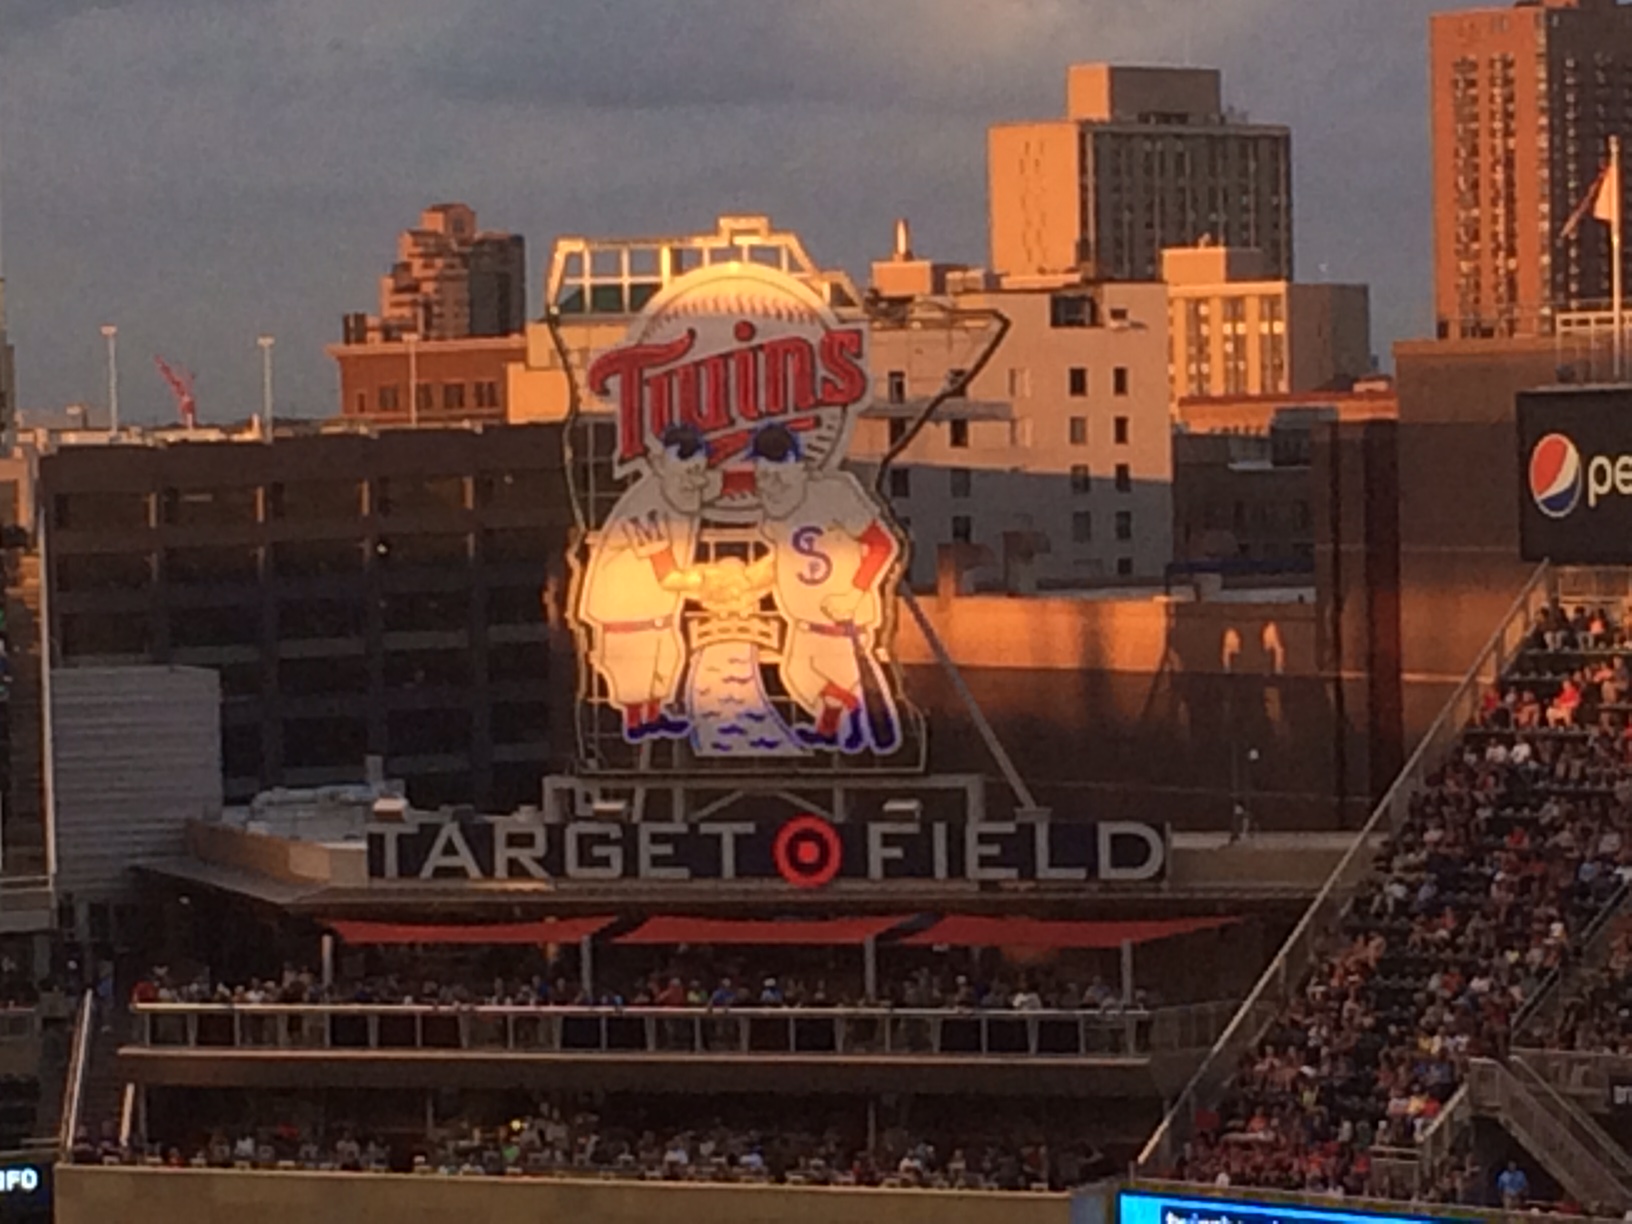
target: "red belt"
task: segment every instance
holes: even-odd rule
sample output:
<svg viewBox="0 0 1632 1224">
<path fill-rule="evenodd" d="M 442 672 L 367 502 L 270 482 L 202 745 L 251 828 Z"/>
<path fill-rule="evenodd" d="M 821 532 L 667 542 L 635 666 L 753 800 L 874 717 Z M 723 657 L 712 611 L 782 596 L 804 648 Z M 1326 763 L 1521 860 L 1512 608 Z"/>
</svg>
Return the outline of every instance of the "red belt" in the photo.
<svg viewBox="0 0 1632 1224">
<path fill-rule="evenodd" d="M 822 636 L 850 638 L 855 635 L 854 627 L 850 625 L 830 624 L 822 624 L 800 621 L 799 629 Z"/>
<path fill-rule="evenodd" d="M 665 617 L 636 621 L 602 623 L 599 627 L 603 633 L 629 633 L 647 631 L 657 631 L 669 628 L 675 623 L 673 615 Z"/>
</svg>

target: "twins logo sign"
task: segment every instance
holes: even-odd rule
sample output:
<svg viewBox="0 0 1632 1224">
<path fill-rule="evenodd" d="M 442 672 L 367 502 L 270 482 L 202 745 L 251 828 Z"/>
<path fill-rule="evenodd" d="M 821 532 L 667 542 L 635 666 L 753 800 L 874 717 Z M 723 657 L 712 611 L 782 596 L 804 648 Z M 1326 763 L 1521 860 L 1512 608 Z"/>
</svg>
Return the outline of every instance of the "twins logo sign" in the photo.
<svg viewBox="0 0 1632 1224">
<path fill-rule="evenodd" d="M 758 264 L 716 264 L 675 279 L 650 301 L 621 344 L 592 361 L 587 388 L 617 420 L 614 474 L 626 483 L 601 523 L 591 524 L 580 556 L 574 607 L 584 650 L 586 699 L 615 707 L 627 744 L 672 741 L 695 759 L 796 758 L 824 754 L 890 754 L 904 738 L 885 651 L 893 591 L 905 550 L 887 514 L 841 463 L 856 416 L 871 400 L 867 327 L 838 319 L 821 296 L 795 277 Z"/>
</svg>

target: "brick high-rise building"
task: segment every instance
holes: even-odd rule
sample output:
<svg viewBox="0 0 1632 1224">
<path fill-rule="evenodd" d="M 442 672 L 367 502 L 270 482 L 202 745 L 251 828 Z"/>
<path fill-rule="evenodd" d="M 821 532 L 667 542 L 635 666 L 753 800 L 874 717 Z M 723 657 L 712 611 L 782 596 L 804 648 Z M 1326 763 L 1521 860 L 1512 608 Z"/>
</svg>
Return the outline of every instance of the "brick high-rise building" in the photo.
<svg viewBox="0 0 1632 1224">
<path fill-rule="evenodd" d="M 396 262 L 381 280 L 378 316 L 347 316 L 345 342 L 394 341 L 412 333 L 425 342 L 518 334 L 525 326 L 525 246 L 519 235 L 478 231 L 475 211 L 463 203 L 433 205 L 422 213 L 419 226 L 399 234 Z"/>
<path fill-rule="evenodd" d="M 1565 220 L 1589 192 L 1605 160 L 1608 135 L 1632 133 L 1632 8 L 1612 0 L 1522 0 L 1512 5 L 1439 13 L 1431 18 L 1431 95 L 1434 159 L 1435 301 L 1440 338 L 1551 334 L 1562 313 L 1601 310 L 1610 293 L 1609 238 L 1604 225 L 1585 223 L 1569 241 L 1559 241 Z"/>
<path fill-rule="evenodd" d="M 1262 250 L 1272 279 L 1293 278 L 1293 246 L 1290 132 L 1285 126 L 1252 124 L 1223 106 L 1220 72 L 1209 69 L 1139 68 L 1084 63 L 1069 68 L 1064 119 L 994 126 L 988 135 L 992 266 L 1000 274 L 1027 276 L 1080 271 L 1099 280 L 1160 280 L 1162 249 L 1203 242 Z"/>
<path fill-rule="evenodd" d="M 380 283 L 380 314 L 344 316 L 342 342 L 327 349 L 338 364 L 341 384 L 340 415 L 370 419 L 381 424 L 440 424 L 503 419 L 506 367 L 523 356 L 526 319 L 525 241 L 517 234 L 479 232 L 473 209 L 458 203 L 433 206 L 422 214 L 419 227 L 399 234 L 397 261 Z"/>
</svg>

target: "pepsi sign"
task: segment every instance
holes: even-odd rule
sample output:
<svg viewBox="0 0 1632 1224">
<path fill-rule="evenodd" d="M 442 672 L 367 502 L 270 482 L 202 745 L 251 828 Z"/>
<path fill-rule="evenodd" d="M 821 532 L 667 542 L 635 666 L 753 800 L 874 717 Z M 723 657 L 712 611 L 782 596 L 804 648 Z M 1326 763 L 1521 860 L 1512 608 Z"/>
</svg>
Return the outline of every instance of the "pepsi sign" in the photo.
<svg viewBox="0 0 1632 1224">
<path fill-rule="evenodd" d="M 1561 564 L 1632 564 L 1632 389 L 1617 387 L 1581 387 L 1520 393 L 1517 408 L 1520 541 L 1523 559 Z"/>
</svg>

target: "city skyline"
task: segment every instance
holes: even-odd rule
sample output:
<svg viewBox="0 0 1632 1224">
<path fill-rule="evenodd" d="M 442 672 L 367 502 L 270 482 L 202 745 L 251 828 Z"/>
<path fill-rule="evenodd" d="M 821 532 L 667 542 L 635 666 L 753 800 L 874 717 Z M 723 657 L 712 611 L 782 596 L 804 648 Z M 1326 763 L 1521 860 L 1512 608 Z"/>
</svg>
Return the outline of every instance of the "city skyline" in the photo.
<svg viewBox="0 0 1632 1224">
<path fill-rule="evenodd" d="M 1292 125 L 1300 278 L 1371 282 L 1378 356 L 1399 337 L 1427 335 L 1432 319 L 1427 82 L 1427 15 L 1463 5 L 1432 0 L 1351 0 L 1314 6 L 1279 0 L 1032 1 L 1000 7 L 950 0 L 827 1 L 783 8 L 721 0 L 557 4 L 547 19 L 521 3 L 441 4 L 278 0 L 258 7 L 176 0 L 76 3 L 0 3 L 0 182 L 4 197 L 4 256 L 24 408 L 105 399 L 101 322 L 120 325 L 122 417 L 134 421 L 170 420 L 173 400 L 150 366 L 155 352 L 196 370 L 202 420 L 241 418 L 259 406 L 259 333 L 276 335 L 279 414 L 322 415 L 332 411 L 335 372 L 323 352 L 344 312 L 368 308 L 395 234 L 435 199 L 467 199 L 489 224 L 528 238 L 530 310 L 539 308 L 541 271 L 554 235 L 665 232 L 694 228 L 721 211 L 763 212 L 804 236 L 818 259 L 859 273 L 888 250 L 894 217 L 911 218 L 917 247 L 937 259 L 986 262 L 985 128 L 1059 113 L 1064 65 L 1082 60 L 1206 65 L 1224 71 L 1227 101 L 1260 120 Z"/>
</svg>

